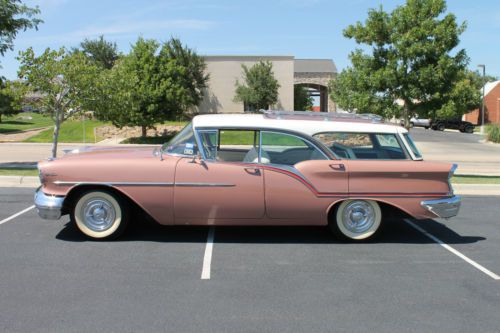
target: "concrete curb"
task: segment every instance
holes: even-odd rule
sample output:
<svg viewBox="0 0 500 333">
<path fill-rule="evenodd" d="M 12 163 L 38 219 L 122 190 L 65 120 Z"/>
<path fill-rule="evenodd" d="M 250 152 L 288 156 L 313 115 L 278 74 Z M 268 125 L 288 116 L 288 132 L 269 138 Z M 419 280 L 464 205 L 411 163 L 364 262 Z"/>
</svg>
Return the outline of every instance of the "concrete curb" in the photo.
<svg viewBox="0 0 500 333">
<path fill-rule="evenodd" d="M 453 184 L 455 194 L 462 195 L 482 195 L 486 196 L 493 195 L 500 195 L 500 184 Z M 36 188 L 40 186 L 39 178 L 34 176 L 0 176 L 0 187 L 17 187 L 32 188 Z"/>
<path fill-rule="evenodd" d="M 40 186 L 40 182 L 38 177 L 32 176 L 0 176 L 0 187 L 16 187 L 35 188 Z"/>
</svg>

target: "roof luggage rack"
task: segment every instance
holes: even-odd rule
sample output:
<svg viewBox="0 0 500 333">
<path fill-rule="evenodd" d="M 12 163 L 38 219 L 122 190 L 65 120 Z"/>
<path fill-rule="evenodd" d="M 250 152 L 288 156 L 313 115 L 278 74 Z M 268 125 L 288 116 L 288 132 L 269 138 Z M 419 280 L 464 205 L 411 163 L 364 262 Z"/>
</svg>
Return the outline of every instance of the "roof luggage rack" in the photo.
<svg viewBox="0 0 500 333">
<path fill-rule="evenodd" d="M 379 123 L 383 123 L 384 121 L 383 117 L 373 114 L 364 114 L 344 113 L 324 112 L 302 111 L 293 111 L 271 110 L 259 110 L 259 112 L 263 113 L 265 118 L 273 119 L 308 120 L 333 121 L 351 121 L 362 122 Z"/>
</svg>

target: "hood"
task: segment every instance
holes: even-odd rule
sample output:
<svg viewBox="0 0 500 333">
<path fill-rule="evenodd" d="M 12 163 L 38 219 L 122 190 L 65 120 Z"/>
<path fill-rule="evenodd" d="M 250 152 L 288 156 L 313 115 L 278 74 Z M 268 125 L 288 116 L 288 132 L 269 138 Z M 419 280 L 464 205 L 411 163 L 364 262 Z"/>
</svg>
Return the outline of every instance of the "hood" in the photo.
<svg viewBox="0 0 500 333">
<path fill-rule="evenodd" d="M 128 158 L 138 158 L 153 157 L 155 149 L 157 149 L 161 146 L 133 146 L 115 147 L 117 146 L 109 147 L 104 146 L 102 147 L 95 147 L 87 146 L 64 151 L 67 153 L 60 158 L 63 159 L 89 159 L 96 158 L 100 159 L 107 158 L 115 159 Z"/>
</svg>

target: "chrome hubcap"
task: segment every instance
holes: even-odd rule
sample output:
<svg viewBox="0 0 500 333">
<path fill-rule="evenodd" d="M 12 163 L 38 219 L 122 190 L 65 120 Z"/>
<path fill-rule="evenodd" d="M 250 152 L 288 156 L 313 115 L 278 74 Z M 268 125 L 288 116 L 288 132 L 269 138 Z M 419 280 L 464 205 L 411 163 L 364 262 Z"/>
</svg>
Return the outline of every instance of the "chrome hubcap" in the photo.
<svg viewBox="0 0 500 333">
<path fill-rule="evenodd" d="M 92 199 L 86 202 L 84 206 L 83 213 L 83 220 L 85 225 L 90 229 L 94 231 L 104 231 L 108 229 L 112 226 L 114 222 L 116 217 L 116 213 L 114 208 L 112 204 L 107 200 L 101 198 L 97 199 Z"/>
<path fill-rule="evenodd" d="M 346 229 L 353 233 L 362 233 L 370 229 L 374 225 L 375 219 L 375 212 L 372 206 L 368 202 L 362 201 L 353 201 L 344 208 L 343 215 L 342 223 Z"/>
</svg>

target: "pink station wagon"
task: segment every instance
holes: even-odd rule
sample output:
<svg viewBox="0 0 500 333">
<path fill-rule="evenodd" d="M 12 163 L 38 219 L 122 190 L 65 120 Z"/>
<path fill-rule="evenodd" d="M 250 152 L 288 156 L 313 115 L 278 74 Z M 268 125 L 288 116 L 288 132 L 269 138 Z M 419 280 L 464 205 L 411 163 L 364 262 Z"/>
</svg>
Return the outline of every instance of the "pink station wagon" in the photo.
<svg viewBox="0 0 500 333">
<path fill-rule="evenodd" d="M 36 191 L 35 202 L 39 215 L 45 219 L 58 219 L 67 213 L 79 230 L 89 238 L 99 240 L 117 238 L 132 218 L 139 220 L 149 216 L 162 225 L 236 225 L 240 226 L 291 225 L 327 225 L 339 236 L 352 240 L 364 240 L 374 236 L 389 213 L 402 212 L 416 219 L 449 218 L 458 214 L 461 199 L 454 195 L 450 179 L 457 165 L 424 161 L 405 128 L 380 122 L 371 117 L 351 115 L 305 112 L 266 111 L 262 114 L 233 114 L 199 115 L 169 142 L 160 147 L 116 147 L 77 149 L 58 159 L 38 162 L 41 187 Z"/>
</svg>

